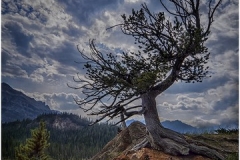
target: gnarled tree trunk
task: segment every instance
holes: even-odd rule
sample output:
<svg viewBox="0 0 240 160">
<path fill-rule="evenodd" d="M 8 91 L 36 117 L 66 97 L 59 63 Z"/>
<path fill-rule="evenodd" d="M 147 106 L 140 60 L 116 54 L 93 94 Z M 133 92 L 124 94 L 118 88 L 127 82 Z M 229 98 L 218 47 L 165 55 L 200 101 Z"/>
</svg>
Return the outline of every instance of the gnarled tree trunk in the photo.
<svg viewBox="0 0 240 160">
<path fill-rule="evenodd" d="M 121 128 L 123 129 L 127 128 L 126 122 L 125 122 L 124 118 L 124 114 L 122 112 L 121 115 Z"/>
<path fill-rule="evenodd" d="M 146 124 L 147 131 L 148 133 L 144 143 L 143 141 L 141 144 L 142 146 L 137 146 L 135 149 L 139 148 L 144 147 L 143 145 L 149 145 L 149 142 L 151 147 L 155 149 L 164 151 L 166 153 L 173 155 L 187 155 L 191 152 L 202 155 L 212 158 L 217 159 L 224 159 L 224 157 L 216 151 L 212 149 L 210 149 L 204 146 L 198 146 L 194 144 L 190 144 L 186 141 L 185 137 L 181 134 L 165 128 L 161 125 L 156 106 L 156 102 L 155 97 L 153 92 L 149 92 L 142 95 L 142 106 L 146 108 L 146 111 L 144 112 L 144 116 Z"/>
</svg>

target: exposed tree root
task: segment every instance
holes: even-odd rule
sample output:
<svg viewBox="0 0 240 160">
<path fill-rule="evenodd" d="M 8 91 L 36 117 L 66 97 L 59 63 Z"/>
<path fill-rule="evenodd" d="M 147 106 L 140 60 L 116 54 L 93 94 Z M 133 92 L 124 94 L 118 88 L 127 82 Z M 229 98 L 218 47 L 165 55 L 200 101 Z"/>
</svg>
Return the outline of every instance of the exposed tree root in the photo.
<svg viewBox="0 0 240 160">
<path fill-rule="evenodd" d="M 215 150 L 209 148 L 204 146 L 198 146 L 194 144 L 190 144 L 189 147 L 191 152 L 202 155 L 206 156 L 210 158 L 218 159 L 222 160 L 225 159 L 220 153 Z"/>
<path fill-rule="evenodd" d="M 138 150 L 142 148 L 151 146 L 151 148 L 163 151 L 164 152 L 173 155 L 187 155 L 191 153 L 192 153 L 205 156 L 214 159 L 224 160 L 224 156 L 223 156 L 212 147 L 210 148 L 201 144 L 201 146 L 195 145 L 198 144 L 197 141 L 193 141 L 187 142 L 186 138 L 181 134 L 165 128 L 161 128 L 161 129 L 156 130 L 152 133 L 148 132 L 145 139 L 141 142 L 133 147 L 132 150 Z M 218 150 L 220 149 L 215 148 Z"/>
<path fill-rule="evenodd" d="M 148 138 L 144 138 L 144 140 L 139 143 L 132 148 L 131 150 L 137 151 L 138 150 L 145 147 L 150 146 L 150 144 L 148 140 L 146 139 Z"/>
</svg>

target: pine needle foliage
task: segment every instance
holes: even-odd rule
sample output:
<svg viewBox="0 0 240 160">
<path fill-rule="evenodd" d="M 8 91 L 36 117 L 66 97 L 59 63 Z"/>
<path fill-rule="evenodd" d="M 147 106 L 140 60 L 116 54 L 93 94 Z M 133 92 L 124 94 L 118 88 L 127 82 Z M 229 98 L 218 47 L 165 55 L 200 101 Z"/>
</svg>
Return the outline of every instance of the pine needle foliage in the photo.
<svg viewBox="0 0 240 160">
<path fill-rule="evenodd" d="M 25 144 L 20 144 L 20 146 L 16 148 L 15 152 L 15 156 L 16 160 L 50 160 L 51 158 L 45 153 L 46 149 L 50 146 L 50 143 L 48 141 L 50 137 L 50 133 L 51 132 L 47 131 L 45 122 L 41 121 L 40 120 L 39 126 L 38 128 L 31 130 L 31 138 L 29 138 L 27 139 Z"/>
</svg>

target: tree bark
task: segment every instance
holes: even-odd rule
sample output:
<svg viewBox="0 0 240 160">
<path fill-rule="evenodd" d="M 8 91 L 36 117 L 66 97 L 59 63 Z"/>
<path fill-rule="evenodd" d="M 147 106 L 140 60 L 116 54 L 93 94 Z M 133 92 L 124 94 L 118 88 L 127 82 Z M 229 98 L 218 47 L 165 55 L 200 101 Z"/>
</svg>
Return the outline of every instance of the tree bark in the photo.
<svg viewBox="0 0 240 160">
<path fill-rule="evenodd" d="M 124 119 L 124 114 L 122 112 L 121 114 L 121 125 L 122 129 L 128 128 L 127 127 L 126 123 Z"/>
<path fill-rule="evenodd" d="M 161 150 L 167 153 L 174 155 L 185 155 L 189 154 L 189 148 L 188 148 L 183 145 L 187 145 L 187 143 L 182 135 L 167 129 L 166 129 L 161 125 L 156 106 L 155 96 L 154 98 L 151 93 L 147 93 L 149 94 L 144 94 L 142 97 L 142 106 L 147 108 L 146 113 L 145 111 L 144 116 L 146 124 L 147 129 L 149 133 L 148 140 L 153 148 L 156 149 Z M 175 142 L 183 143 L 179 144 Z"/>
<path fill-rule="evenodd" d="M 165 128 L 161 125 L 156 106 L 156 102 L 155 98 L 154 93 L 148 92 L 150 93 L 146 93 L 141 96 L 142 102 L 142 107 L 146 107 L 146 110 L 143 115 L 144 115 L 147 131 L 147 136 L 145 140 L 141 143 L 143 148 L 144 147 L 150 143 L 150 146 L 155 149 L 160 150 L 166 153 L 173 155 L 188 155 L 190 152 L 206 156 L 211 158 L 218 159 L 224 159 L 224 157 L 216 151 L 212 149 L 210 149 L 204 146 L 196 146 L 198 145 L 188 143 L 183 135 L 174 131 Z M 137 149 L 141 148 L 141 146 L 140 144 L 133 149 Z"/>
</svg>

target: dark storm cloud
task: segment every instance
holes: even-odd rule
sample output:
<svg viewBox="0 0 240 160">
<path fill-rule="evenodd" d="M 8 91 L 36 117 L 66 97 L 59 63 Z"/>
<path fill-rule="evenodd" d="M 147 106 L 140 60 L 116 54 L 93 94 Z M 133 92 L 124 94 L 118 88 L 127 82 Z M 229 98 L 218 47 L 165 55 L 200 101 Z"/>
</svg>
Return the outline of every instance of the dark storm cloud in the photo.
<svg viewBox="0 0 240 160">
<path fill-rule="evenodd" d="M 78 72 L 82 73 L 83 63 L 77 63 L 79 62 L 83 62 L 82 57 L 81 57 L 79 52 L 78 51 L 77 46 L 67 41 L 64 41 L 61 46 L 58 47 L 53 49 L 49 48 L 48 50 L 42 50 L 40 49 L 36 51 L 38 52 L 40 56 L 42 51 L 45 54 L 40 57 L 46 59 L 46 63 L 45 67 L 51 66 L 55 67 L 54 69 L 55 71 L 53 75 L 53 76 L 58 77 L 58 75 L 63 75 L 67 76 L 75 74 Z M 40 66 L 38 67 L 42 67 L 44 66 Z"/>
<path fill-rule="evenodd" d="M 6 65 L 4 66 L 2 66 L 2 72 L 3 76 L 8 76 L 14 78 L 15 76 L 18 77 L 23 77 L 27 78 L 27 72 L 18 66 Z"/>
<path fill-rule="evenodd" d="M 88 1 L 80 0 L 74 0 L 70 1 L 60 0 L 58 1 L 65 5 L 65 10 L 68 14 L 69 13 L 74 16 L 74 20 L 78 22 L 80 24 L 86 26 L 92 25 L 93 21 L 96 16 L 97 18 L 100 12 L 100 15 L 102 11 L 107 10 L 113 10 L 117 8 L 122 2 L 123 4 L 123 0 L 116 0 L 112 1 L 106 0 L 97 0 L 99 1 L 93 0 L 86 0 Z"/>
<path fill-rule="evenodd" d="M 216 39 L 213 43 L 211 40 L 208 42 L 208 47 L 209 45 L 210 51 L 211 57 L 212 57 L 222 54 L 228 50 L 230 50 L 234 49 L 234 50 L 238 49 L 238 47 L 239 41 L 237 37 L 238 36 L 234 37 L 218 36 L 217 39 L 218 39 L 218 43 L 216 43 Z M 234 58 L 236 57 L 231 57 Z"/>
<path fill-rule="evenodd" d="M 9 14 L 18 14 L 22 16 L 27 17 L 32 20 L 36 20 L 36 19 L 40 20 L 41 23 L 45 23 L 47 20 L 47 16 L 41 13 L 42 12 L 35 8 L 34 8 L 30 5 L 22 1 L 18 0 L 9 1 L 7 0 L 3 0 L 1 4 L 2 6 L 2 11 L 1 9 L 2 15 Z"/>
<path fill-rule="evenodd" d="M 224 85 L 226 82 L 231 81 L 232 81 L 232 77 L 226 76 L 227 75 L 223 76 L 223 75 L 219 77 L 214 77 L 215 74 L 211 74 L 212 77 L 205 78 L 202 83 L 191 83 L 179 82 L 174 84 L 165 91 L 165 93 L 170 94 L 188 93 L 200 93 L 205 92 L 210 88 L 216 88 L 216 87 Z M 235 81 L 236 85 L 238 88 L 237 81 Z"/>
<path fill-rule="evenodd" d="M 17 48 L 18 51 L 21 52 L 22 55 L 27 55 L 25 56 L 30 57 L 30 55 L 27 50 L 28 50 L 29 46 L 29 44 L 33 39 L 33 35 L 31 35 L 25 32 L 23 28 L 19 23 L 15 22 L 11 22 L 4 24 L 3 29 L 3 36 L 1 37 L 5 38 L 5 36 L 11 36 L 12 38 L 11 42 L 15 44 Z"/>
<path fill-rule="evenodd" d="M 75 45 L 71 43 L 66 41 L 67 42 L 63 42 L 63 43 L 60 47 L 56 48 L 53 50 L 51 50 L 51 52 L 49 56 L 49 58 L 54 59 L 61 63 L 62 64 L 71 66 L 74 65 L 74 66 L 77 64 L 73 62 L 80 60 L 81 62 L 81 58 L 80 54 L 77 49 L 77 45 L 76 47 Z"/>
<path fill-rule="evenodd" d="M 167 12 L 162 5 L 161 6 L 160 0 L 151 0 L 149 4 L 148 2 L 148 7 L 152 9 L 156 13 L 160 11 L 161 12 L 165 12 L 166 15 L 168 15 Z M 172 11 L 173 9 L 174 11 L 174 5 L 173 7 L 172 3 L 167 0 L 164 0 L 162 1 L 164 5 L 168 7 L 168 10 Z"/>
<path fill-rule="evenodd" d="M 77 49 L 78 44 L 81 50 L 89 51 L 88 40 L 95 37 L 98 48 L 108 52 L 111 50 L 120 53 L 123 51 L 137 51 L 133 43 L 133 38 L 122 34 L 120 28 L 116 28 L 106 31 L 107 27 L 120 23 L 122 14 L 131 14 L 133 8 L 138 10 L 142 3 L 146 2 L 150 10 L 156 13 L 158 11 L 164 11 L 160 4 L 159 0 L 77 0 L 67 1 L 61 0 L 57 1 L 53 0 L 25 1 L 15 0 L 11 1 L 7 0 L 2 0 L 2 81 L 9 83 L 12 86 L 27 92 L 34 97 L 45 102 L 54 109 L 72 112 L 78 112 L 72 98 L 74 96 L 82 97 L 81 91 L 78 92 L 67 87 L 66 83 L 73 83 L 72 77 L 79 72 L 80 76 L 84 76 L 83 63 L 74 63 L 83 61 Z M 161 118 L 170 119 L 176 119 L 188 121 L 192 119 L 192 124 L 203 125 L 235 122 L 236 118 L 227 117 L 230 116 L 236 116 L 238 113 L 236 108 L 238 91 L 233 89 L 238 87 L 238 30 L 238 12 L 236 5 L 237 1 L 233 3 L 225 3 L 216 13 L 215 19 L 207 45 L 211 54 L 211 56 L 208 64 L 211 77 L 204 79 L 203 83 L 186 84 L 184 83 L 176 83 L 163 93 L 166 95 L 162 100 L 160 95 L 158 104 L 163 108 L 164 112 Z M 216 112 L 222 116 L 210 115 Z"/>
<path fill-rule="evenodd" d="M 11 61 L 13 57 L 13 53 L 9 52 L 3 48 L 2 47 L 1 58 L 1 69 L 2 77 L 4 76 L 13 78 L 17 77 L 28 78 L 28 76 L 27 71 L 20 66 L 16 64 L 14 65 L 9 61 Z"/>
<path fill-rule="evenodd" d="M 77 27 L 70 24 L 67 24 L 67 27 L 62 29 L 62 31 L 66 34 L 71 37 L 75 37 L 80 38 L 78 37 L 83 37 L 83 34 L 85 33 L 81 33 L 79 29 L 78 27 L 77 29 Z"/>
<path fill-rule="evenodd" d="M 77 65 L 73 62 L 77 59 L 80 59 L 77 49 L 71 41 L 73 35 L 78 36 L 82 34 L 72 25 L 68 24 L 65 30 L 54 21 L 50 21 L 51 18 L 57 19 L 55 14 L 46 14 L 47 9 L 45 4 L 40 2 L 39 4 L 26 4 L 22 1 L 2 1 L 4 10 L 3 9 L 2 15 L 4 16 L 2 26 L 2 38 L 5 39 L 2 48 L 2 72 L 3 72 L 2 76 L 19 78 L 23 76 L 37 82 L 42 82 L 60 78 L 68 74 L 66 73 L 70 71 L 71 66 Z M 47 26 L 43 26 L 43 22 L 47 22 Z M 52 12 L 57 8 L 52 8 Z M 61 43 L 58 45 L 58 40 Z M 66 37 L 64 41 L 63 37 Z"/>
<path fill-rule="evenodd" d="M 6 50 L 2 48 L 1 57 L 1 64 L 2 66 L 6 65 L 7 61 L 11 59 L 10 53 Z"/>
<path fill-rule="evenodd" d="M 220 110 L 224 110 L 230 106 L 233 106 L 238 105 L 239 101 L 238 99 L 239 95 L 238 97 L 239 90 L 232 90 L 230 95 L 224 96 L 221 100 L 217 101 L 216 102 L 214 105 L 214 112 Z"/>
</svg>

